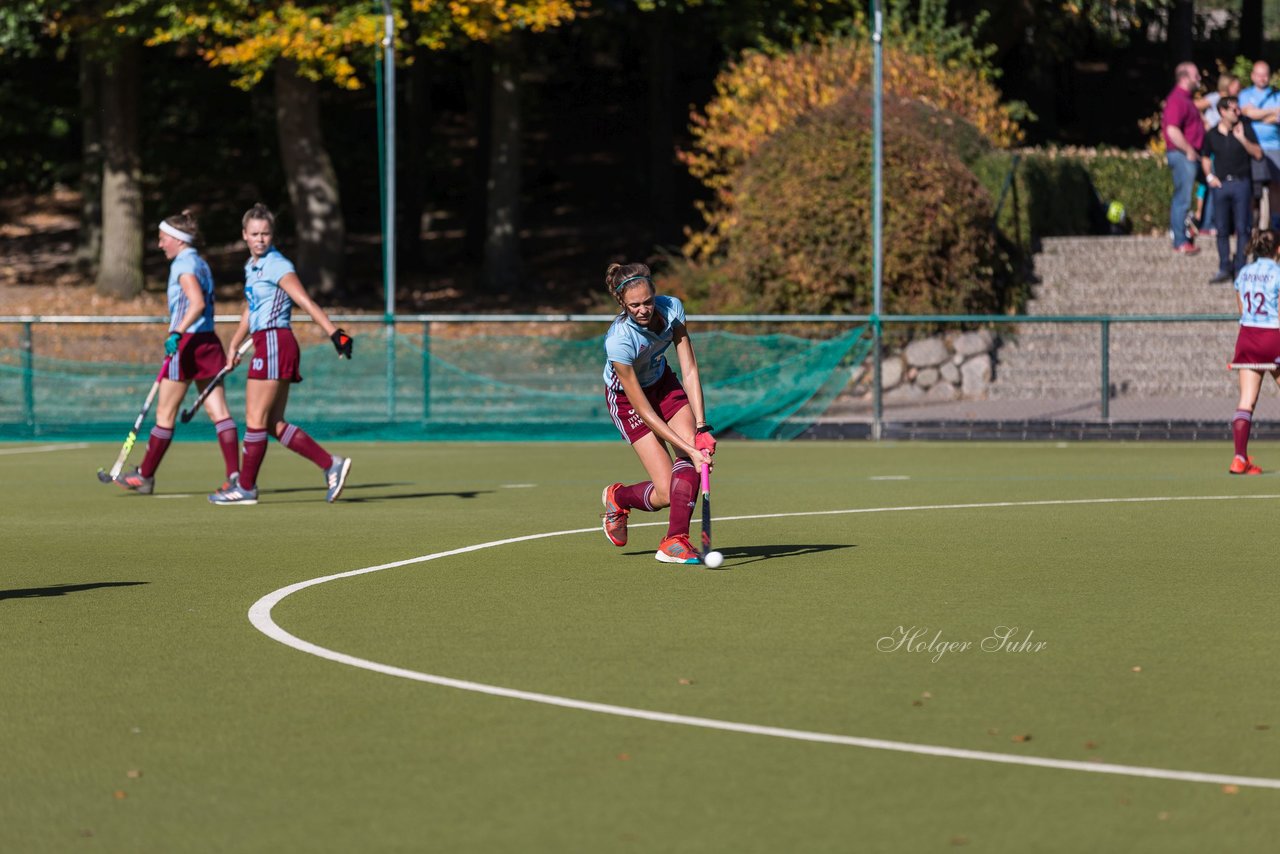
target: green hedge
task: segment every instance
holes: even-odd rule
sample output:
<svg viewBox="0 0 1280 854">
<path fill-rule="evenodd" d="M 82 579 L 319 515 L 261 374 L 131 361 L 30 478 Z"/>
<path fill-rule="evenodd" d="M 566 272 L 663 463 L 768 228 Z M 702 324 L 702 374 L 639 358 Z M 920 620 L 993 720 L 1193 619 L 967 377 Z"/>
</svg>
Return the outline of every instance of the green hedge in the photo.
<svg viewBox="0 0 1280 854">
<path fill-rule="evenodd" d="M 973 165 L 974 173 L 997 199 L 1016 157 L 1017 177 L 1006 196 L 998 214 L 998 225 L 1002 233 L 1026 247 L 1037 237 L 1106 233 L 1107 225 L 1103 213 L 1107 204 L 1114 200 L 1124 204 L 1133 234 L 1159 234 L 1166 231 L 1172 185 L 1163 157 L 1147 151 L 1127 151 L 1116 149 L 1068 149 L 1046 148 L 988 152 Z"/>
<path fill-rule="evenodd" d="M 1026 262 L 1037 238 L 1109 233 L 1105 210 L 1113 199 L 1125 205 L 1131 232 L 1157 234 L 1165 231 L 1172 184 L 1162 156 L 1144 151 L 1045 148 L 1012 151 L 992 149 L 972 127 L 957 117 L 913 101 L 886 99 L 884 115 L 884 309 L 886 313 L 999 313 L 1020 311 L 1030 288 Z M 685 298 L 694 312 L 867 313 L 871 308 L 870 204 L 870 119 L 864 93 L 856 93 L 831 107 L 812 113 L 768 141 L 744 165 L 734 185 L 735 213 L 723 238 L 724 251 L 711 262 L 672 261 L 659 286 Z"/>
<path fill-rule="evenodd" d="M 812 113 L 771 138 L 744 164 L 733 187 L 734 215 L 722 258 L 711 264 L 676 264 L 661 286 L 689 299 L 696 310 L 727 312 L 802 313 L 867 313 L 872 307 L 871 217 L 869 175 L 872 149 L 869 96 L 858 91 L 828 108 Z M 992 227 L 993 200 L 965 161 L 978 162 L 990 150 L 977 131 L 957 117 L 916 102 L 886 98 L 884 105 L 884 310 L 888 313 L 984 313 L 1008 311 L 1019 300 L 1009 248 Z"/>
</svg>

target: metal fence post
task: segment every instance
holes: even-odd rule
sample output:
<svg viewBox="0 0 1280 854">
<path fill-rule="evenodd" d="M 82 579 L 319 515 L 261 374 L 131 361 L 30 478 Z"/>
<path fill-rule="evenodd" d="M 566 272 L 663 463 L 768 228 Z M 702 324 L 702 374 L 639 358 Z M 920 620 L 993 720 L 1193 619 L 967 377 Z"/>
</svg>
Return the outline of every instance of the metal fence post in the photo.
<svg viewBox="0 0 1280 854">
<path fill-rule="evenodd" d="M 33 437 L 35 433 L 34 363 L 33 352 L 32 322 L 24 322 L 21 343 L 23 371 L 23 404 L 24 420 Z"/>
<path fill-rule="evenodd" d="M 880 320 L 878 316 L 873 320 L 873 409 L 871 429 L 871 439 L 878 441 L 882 436 L 883 406 L 882 371 L 882 333 Z"/>
<path fill-rule="evenodd" d="M 1109 419 L 1109 404 L 1110 394 L 1109 371 L 1109 336 L 1110 320 L 1105 318 L 1100 321 L 1101 400 L 1100 414 L 1102 419 Z"/>
<path fill-rule="evenodd" d="M 423 321 L 423 330 L 422 359 L 423 409 L 422 419 L 424 423 L 430 419 L 431 409 L 431 379 L 430 356 L 430 321 Z"/>
<path fill-rule="evenodd" d="M 395 364 L 396 354 L 396 336 L 395 319 L 393 315 L 386 315 L 386 349 L 387 353 L 386 374 L 386 409 L 388 422 L 394 422 L 396 413 L 396 368 Z"/>
</svg>

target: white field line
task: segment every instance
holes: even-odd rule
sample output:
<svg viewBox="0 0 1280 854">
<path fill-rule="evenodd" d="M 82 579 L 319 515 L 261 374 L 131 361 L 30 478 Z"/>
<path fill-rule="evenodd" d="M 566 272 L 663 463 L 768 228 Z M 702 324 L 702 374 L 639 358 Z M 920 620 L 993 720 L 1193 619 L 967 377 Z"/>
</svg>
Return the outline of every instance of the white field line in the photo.
<svg viewBox="0 0 1280 854">
<path fill-rule="evenodd" d="M 420 672 L 363 659 L 323 647 L 292 635 L 275 622 L 270 614 L 277 603 L 297 592 L 327 582 L 523 542 L 599 531 L 598 526 L 508 538 L 306 580 L 275 590 L 254 603 L 247 614 L 252 625 L 270 638 L 295 649 L 331 661 L 395 677 L 489 695 L 635 719 L 740 733 L 915 754 L 1044 768 L 1188 782 L 1280 789 L 1279 779 L 1028 756 L 800 730 L 699 717 L 600 703 L 510 688 Z M 1108 499 L 1080 499 L 867 508 L 719 517 L 718 522 L 810 516 L 967 509 L 1193 501 L 1276 500 L 1280 495 L 1167 496 Z M 656 522 L 632 527 L 664 525 Z"/>
<path fill-rule="evenodd" d="M 0 455 L 11 455 L 49 452 L 67 450 L 77 450 L 90 447 L 88 443 L 73 443 L 71 444 L 56 444 L 19 448 L 0 449 Z"/>
</svg>

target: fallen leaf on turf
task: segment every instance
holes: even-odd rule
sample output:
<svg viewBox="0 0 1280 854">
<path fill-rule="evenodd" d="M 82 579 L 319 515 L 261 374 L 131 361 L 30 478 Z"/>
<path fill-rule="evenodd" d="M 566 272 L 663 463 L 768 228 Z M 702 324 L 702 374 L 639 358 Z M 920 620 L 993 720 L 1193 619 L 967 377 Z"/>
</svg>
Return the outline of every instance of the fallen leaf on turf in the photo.
<svg viewBox="0 0 1280 854">
<path fill-rule="evenodd" d="M 78 832 L 80 837 L 88 838 L 93 836 L 93 831 L 88 829 L 82 830 Z"/>
<path fill-rule="evenodd" d="M 1083 746 L 1087 750 L 1093 750 L 1097 748 L 1097 743 L 1091 740 L 1085 742 Z"/>
<path fill-rule="evenodd" d="M 1270 726 L 1267 724 L 1257 724 L 1254 729 L 1261 731 L 1265 731 L 1270 729 Z"/>
<path fill-rule="evenodd" d="M 1169 819 L 1171 815 L 1171 813 L 1167 811 L 1161 811 L 1157 816 L 1158 820 L 1165 821 Z"/>
<path fill-rule="evenodd" d="M 962 846 L 967 845 L 969 841 L 967 837 L 963 836 L 953 836 L 950 841 L 950 844 L 954 846 Z"/>
<path fill-rule="evenodd" d="M 923 701 L 918 699 L 912 701 L 912 705 L 915 707 L 919 707 L 923 706 Z"/>
<path fill-rule="evenodd" d="M 631 758 L 629 754 L 625 753 L 621 753 L 616 756 L 619 761 L 627 761 Z"/>
<path fill-rule="evenodd" d="M 131 779 L 137 779 L 142 777 L 142 772 L 137 769 L 131 769 L 126 772 L 126 776 Z"/>
<path fill-rule="evenodd" d="M 1222 790 L 1224 794 L 1233 795 L 1239 793 L 1239 786 L 1232 784 L 1227 784 L 1222 786 Z"/>
<path fill-rule="evenodd" d="M 1131 668 L 1132 672 L 1138 673 L 1137 672 L 1142 672 L 1142 667 L 1137 665 L 1136 665 Z"/>
<path fill-rule="evenodd" d="M 921 697 L 924 699 L 932 699 L 933 695 L 928 691 L 924 691 L 926 692 L 922 692 Z"/>
<path fill-rule="evenodd" d="M 118 800 L 122 800 L 127 798 L 127 793 L 122 790 L 116 790 L 114 793 L 114 798 Z"/>
<path fill-rule="evenodd" d="M 1031 740 L 1032 738 L 1031 734 L 1019 734 L 1011 737 L 1011 741 L 1021 743 L 1026 742 Z"/>
<path fill-rule="evenodd" d="M 686 686 L 694 684 L 693 680 L 686 678 L 681 678 L 677 680 L 678 684 Z"/>
</svg>

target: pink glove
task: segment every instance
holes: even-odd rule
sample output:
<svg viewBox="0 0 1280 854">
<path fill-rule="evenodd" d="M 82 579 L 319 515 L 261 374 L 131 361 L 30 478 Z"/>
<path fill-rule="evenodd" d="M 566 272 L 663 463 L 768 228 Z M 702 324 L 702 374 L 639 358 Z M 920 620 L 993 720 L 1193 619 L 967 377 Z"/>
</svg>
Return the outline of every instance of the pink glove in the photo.
<svg viewBox="0 0 1280 854">
<path fill-rule="evenodd" d="M 697 450 L 701 451 L 705 451 L 710 455 L 715 454 L 716 441 L 712 433 L 709 430 L 696 433 L 694 445 Z"/>
</svg>

